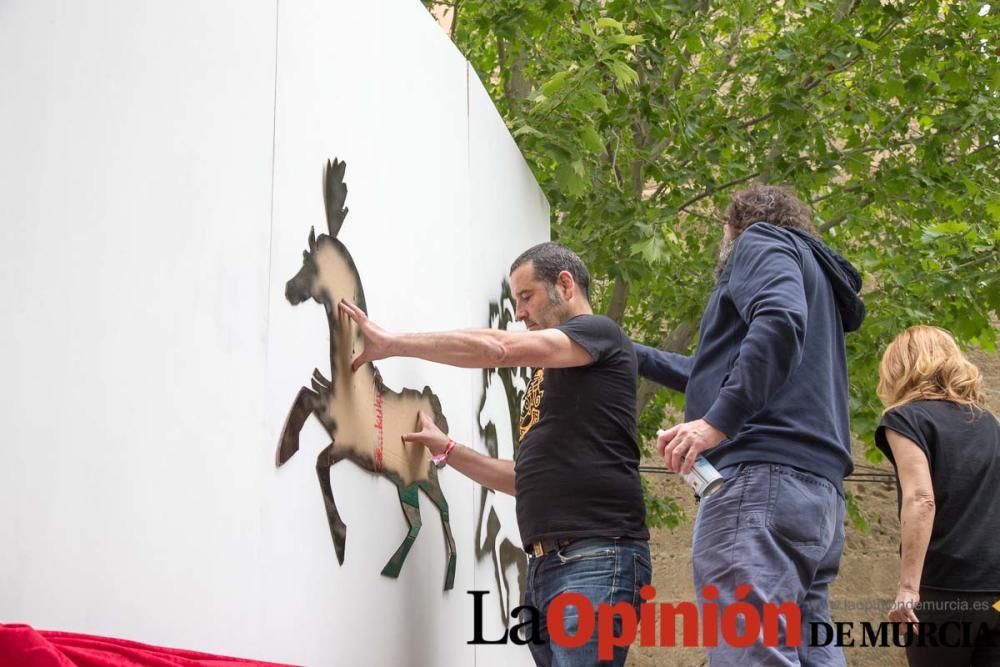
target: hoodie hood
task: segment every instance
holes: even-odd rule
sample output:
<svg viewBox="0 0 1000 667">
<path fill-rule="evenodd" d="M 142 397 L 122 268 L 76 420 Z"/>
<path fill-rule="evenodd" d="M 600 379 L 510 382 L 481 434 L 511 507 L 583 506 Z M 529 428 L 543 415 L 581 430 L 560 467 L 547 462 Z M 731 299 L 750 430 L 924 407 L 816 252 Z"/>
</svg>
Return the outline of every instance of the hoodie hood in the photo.
<svg viewBox="0 0 1000 667">
<path fill-rule="evenodd" d="M 804 231 L 792 228 L 783 227 L 788 231 L 793 233 L 809 247 L 818 263 L 830 281 L 845 331 L 850 332 L 856 331 L 861 325 L 866 315 L 865 306 L 859 295 L 862 285 L 862 279 L 856 268 L 847 260 L 832 250 L 821 241 Z"/>
</svg>

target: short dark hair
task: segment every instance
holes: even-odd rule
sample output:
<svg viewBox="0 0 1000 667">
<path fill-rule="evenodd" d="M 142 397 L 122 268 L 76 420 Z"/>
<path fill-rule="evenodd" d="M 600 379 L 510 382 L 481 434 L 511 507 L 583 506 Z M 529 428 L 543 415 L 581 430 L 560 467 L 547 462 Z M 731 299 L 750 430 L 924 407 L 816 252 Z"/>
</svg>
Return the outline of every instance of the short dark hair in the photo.
<svg viewBox="0 0 1000 667">
<path fill-rule="evenodd" d="M 725 221 L 732 227 L 737 236 L 754 223 L 763 222 L 778 226 L 800 229 L 816 237 L 818 233 L 812 222 L 812 212 L 809 207 L 800 201 L 790 189 L 779 186 L 756 184 L 747 189 L 734 194 L 724 214 Z"/>
<path fill-rule="evenodd" d="M 535 278 L 544 282 L 550 287 L 554 287 L 560 272 L 565 271 L 569 272 L 578 286 L 582 291 L 585 298 L 589 303 L 589 289 L 590 277 L 586 266 L 577 254 L 565 246 L 552 242 L 546 242 L 534 246 L 523 252 L 512 264 L 510 268 L 511 273 L 527 262 L 531 262 L 534 269 Z"/>
</svg>

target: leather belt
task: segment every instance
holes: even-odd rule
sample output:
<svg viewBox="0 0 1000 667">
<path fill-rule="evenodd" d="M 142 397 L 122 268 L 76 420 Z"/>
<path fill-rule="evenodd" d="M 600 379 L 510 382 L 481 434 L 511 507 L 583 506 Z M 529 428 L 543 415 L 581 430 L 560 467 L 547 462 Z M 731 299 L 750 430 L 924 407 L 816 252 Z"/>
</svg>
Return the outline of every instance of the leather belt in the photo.
<svg viewBox="0 0 1000 667">
<path fill-rule="evenodd" d="M 536 557 L 541 557 L 550 552 L 559 550 L 575 541 L 576 538 L 563 538 L 561 539 L 543 539 L 527 545 L 524 548 L 527 553 Z"/>
</svg>

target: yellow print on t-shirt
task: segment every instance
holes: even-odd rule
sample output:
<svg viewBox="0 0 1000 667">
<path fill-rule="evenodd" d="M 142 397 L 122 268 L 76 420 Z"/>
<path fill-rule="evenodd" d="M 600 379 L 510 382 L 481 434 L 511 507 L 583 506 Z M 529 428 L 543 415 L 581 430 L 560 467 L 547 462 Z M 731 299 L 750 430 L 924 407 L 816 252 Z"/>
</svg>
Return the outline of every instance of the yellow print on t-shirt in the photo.
<svg viewBox="0 0 1000 667">
<path fill-rule="evenodd" d="M 540 404 L 544 391 L 542 388 L 542 383 L 544 379 L 544 369 L 537 369 L 534 374 L 527 388 L 523 399 L 520 422 L 519 440 L 523 440 L 524 437 L 538 421 L 540 416 Z"/>
</svg>

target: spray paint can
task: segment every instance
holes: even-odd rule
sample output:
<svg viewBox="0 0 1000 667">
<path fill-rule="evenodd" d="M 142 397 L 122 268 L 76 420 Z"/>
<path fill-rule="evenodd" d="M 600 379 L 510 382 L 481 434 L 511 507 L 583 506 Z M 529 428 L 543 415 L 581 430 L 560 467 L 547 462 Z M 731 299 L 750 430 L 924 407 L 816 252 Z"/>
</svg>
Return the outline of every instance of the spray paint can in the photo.
<svg viewBox="0 0 1000 667">
<path fill-rule="evenodd" d="M 692 487 L 697 496 L 702 498 L 706 498 L 712 495 L 721 489 L 724 483 L 724 479 L 718 471 L 708 460 L 700 455 L 695 461 L 690 473 L 681 475 L 688 485 Z"/>
<path fill-rule="evenodd" d="M 725 480 L 714 466 L 702 456 L 698 456 L 695 461 L 690 473 L 681 475 L 685 482 L 694 490 L 695 494 L 702 498 L 706 498 L 721 490 Z M 658 437 L 667 431 L 660 430 L 656 433 Z"/>
</svg>

